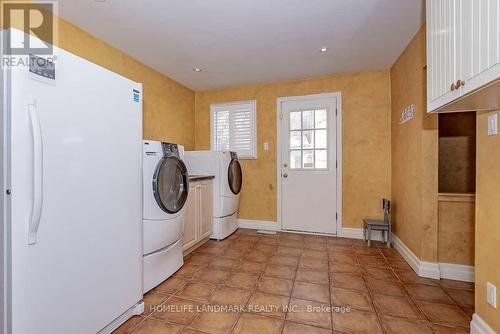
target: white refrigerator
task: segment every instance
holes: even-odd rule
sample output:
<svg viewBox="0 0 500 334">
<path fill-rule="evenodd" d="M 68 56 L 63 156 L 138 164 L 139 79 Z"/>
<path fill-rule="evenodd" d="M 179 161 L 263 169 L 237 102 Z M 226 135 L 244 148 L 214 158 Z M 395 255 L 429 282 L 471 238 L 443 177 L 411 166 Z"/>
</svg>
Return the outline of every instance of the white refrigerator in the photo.
<svg viewBox="0 0 500 334">
<path fill-rule="evenodd" d="M 141 85 L 56 47 L 55 69 L 49 66 L 40 68 L 24 66 L 2 70 L 2 129 L 1 144 L 2 168 L 1 172 L 2 200 L 1 204 L 2 226 L 0 230 L 2 246 L 1 281 L 2 285 L 1 322 L 3 333 L 22 334 L 76 334 L 109 333 L 133 314 L 142 312 L 142 100 L 142 89 Z"/>
</svg>

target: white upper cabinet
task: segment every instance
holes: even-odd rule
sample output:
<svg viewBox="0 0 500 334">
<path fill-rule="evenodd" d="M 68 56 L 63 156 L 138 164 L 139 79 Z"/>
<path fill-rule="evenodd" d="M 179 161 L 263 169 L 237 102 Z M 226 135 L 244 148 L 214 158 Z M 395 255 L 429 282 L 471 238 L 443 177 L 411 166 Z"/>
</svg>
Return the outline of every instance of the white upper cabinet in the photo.
<svg viewBox="0 0 500 334">
<path fill-rule="evenodd" d="M 500 0 L 427 0 L 427 92 L 428 112 L 439 111 L 456 111 L 500 109 Z"/>
<path fill-rule="evenodd" d="M 450 101 L 457 97 L 457 91 L 451 89 L 451 84 L 456 82 L 457 74 L 457 60 L 455 56 L 458 52 L 459 46 L 457 42 L 459 41 L 457 30 L 455 28 L 456 23 L 455 0 L 429 0 L 427 4 L 427 50 L 428 54 L 427 59 L 428 87 L 428 101 L 433 102 L 437 100 Z"/>
</svg>

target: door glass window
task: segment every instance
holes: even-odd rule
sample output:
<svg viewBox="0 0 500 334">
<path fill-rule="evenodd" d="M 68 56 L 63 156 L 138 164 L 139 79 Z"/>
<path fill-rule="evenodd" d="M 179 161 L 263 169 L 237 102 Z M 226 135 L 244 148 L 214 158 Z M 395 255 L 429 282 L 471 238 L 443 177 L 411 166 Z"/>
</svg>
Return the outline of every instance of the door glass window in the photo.
<svg viewBox="0 0 500 334">
<path fill-rule="evenodd" d="M 327 141 L 328 136 L 327 121 L 327 109 L 295 111 L 289 113 L 290 121 L 290 143 L 289 147 L 290 169 L 328 169 L 327 159 L 328 153 Z"/>
<path fill-rule="evenodd" d="M 155 198 L 162 209 L 168 213 L 175 213 L 181 210 L 187 199 L 188 189 L 187 170 L 183 162 L 175 158 L 170 157 L 162 161 L 157 171 L 155 179 Z"/>
<path fill-rule="evenodd" d="M 242 171 L 241 166 L 238 160 L 234 159 L 230 162 L 230 163 L 228 171 L 228 180 L 231 191 L 235 194 L 239 194 L 241 190 L 242 184 Z"/>
<path fill-rule="evenodd" d="M 293 169 L 300 169 L 302 164 L 302 157 L 301 150 L 291 150 L 290 153 L 290 168 Z"/>
<path fill-rule="evenodd" d="M 302 111 L 302 129 L 313 129 L 314 127 L 314 111 L 312 110 L 308 110 L 310 111 Z"/>
<path fill-rule="evenodd" d="M 291 131 L 290 134 L 290 149 L 300 149 L 301 147 L 301 135 L 302 135 L 301 131 Z"/>
<path fill-rule="evenodd" d="M 299 130 L 302 128 L 301 123 L 301 112 L 291 112 L 290 115 L 290 129 L 293 130 Z"/>
<path fill-rule="evenodd" d="M 325 150 L 316 150 L 315 153 L 315 164 L 316 168 L 327 168 L 327 151 Z"/>
</svg>

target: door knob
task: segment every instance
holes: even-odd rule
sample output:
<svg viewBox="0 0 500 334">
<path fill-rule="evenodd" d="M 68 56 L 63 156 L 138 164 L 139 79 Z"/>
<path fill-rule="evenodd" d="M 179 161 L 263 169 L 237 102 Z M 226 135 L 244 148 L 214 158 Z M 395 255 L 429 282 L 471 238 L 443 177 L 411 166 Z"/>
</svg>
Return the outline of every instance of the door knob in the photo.
<svg viewBox="0 0 500 334">
<path fill-rule="evenodd" d="M 287 178 L 288 176 L 287 172 L 286 174 L 285 172 L 283 175 L 284 178 Z"/>
<path fill-rule="evenodd" d="M 460 87 L 465 85 L 465 81 L 463 80 L 457 80 L 456 85 L 456 89 L 458 89 Z"/>
<path fill-rule="evenodd" d="M 456 84 L 454 83 L 452 83 L 451 86 L 451 91 L 453 91 L 458 88 Z"/>
<path fill-rule="evenodd" d="M 284 168 L 288 167 L 288 163 L 286 162 L 284 162 L 283 167 L 286 167 Z"/>
</svg>

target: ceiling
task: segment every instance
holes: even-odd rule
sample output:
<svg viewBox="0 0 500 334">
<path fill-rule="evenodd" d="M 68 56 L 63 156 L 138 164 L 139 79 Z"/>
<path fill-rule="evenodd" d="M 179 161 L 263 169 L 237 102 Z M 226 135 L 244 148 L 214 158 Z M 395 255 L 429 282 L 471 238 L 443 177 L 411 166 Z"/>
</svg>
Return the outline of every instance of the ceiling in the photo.
<svg viewBox="0 0 500 334">
<path fill-rule="evenodd" d="M 205 90 L 254 83 L 269 82 L 375 69 L 386 69 L 391 66 L 424 22 L 423 0 L 104 0 L 59 0 L 59 14 L 71 22 L 173 79 L 194 90 Z M 329 47 L 326 53 L 319 52 L 320 47 Z M 202 68 L 202 72 L 193 72 L 196 67 Z"/>
</svg>

